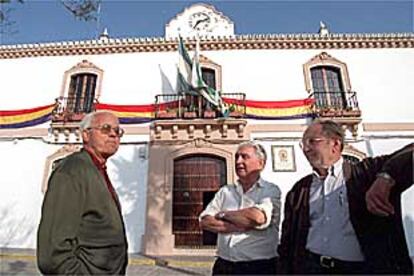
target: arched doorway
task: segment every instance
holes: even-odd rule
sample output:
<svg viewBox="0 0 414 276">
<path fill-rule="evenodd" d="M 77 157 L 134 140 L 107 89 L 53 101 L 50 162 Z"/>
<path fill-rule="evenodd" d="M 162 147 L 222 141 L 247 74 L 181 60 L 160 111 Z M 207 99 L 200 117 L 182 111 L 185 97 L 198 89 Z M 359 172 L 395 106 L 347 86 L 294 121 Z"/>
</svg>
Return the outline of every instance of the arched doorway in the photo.
<svg viewBox="0 0 414 276">
<path fill-rule="evenodd" d="M 217 156 L 205 154 L 194 154 L 181 157 L 174 160 L 173 195 L 173 233 L 175 237 L 175 248 L 197 248 L 215 246 L 216 244 L 217 235 L 208 231 L 202 231 L 199 226 L 198 220 L 198 216 L 214 196 L 217 191 L 222 185 L 226 185 L 227 176 L 226 175 L 226 163 L 225 159 Z"/>
</svg>

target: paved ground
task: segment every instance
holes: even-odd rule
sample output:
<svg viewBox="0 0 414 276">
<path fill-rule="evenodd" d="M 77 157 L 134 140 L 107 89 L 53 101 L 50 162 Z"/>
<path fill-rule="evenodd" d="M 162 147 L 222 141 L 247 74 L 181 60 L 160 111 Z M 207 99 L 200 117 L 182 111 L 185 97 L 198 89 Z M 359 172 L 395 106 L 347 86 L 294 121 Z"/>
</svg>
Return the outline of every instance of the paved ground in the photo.
<svg viewBox="0 0 414 276">
<path fill-rule="evenodd" d="M 145 256 L 138 254 L 130 254 L 129 263 L 127 271 L 127 275 L 153 276 L 158 275 L 166 275 L 170 276 L 183 275 L 211 275 L 211 268 L 215 257 L 205 256 L 181 256 L 155 257 Z M 40 275 L 36 265 L 35 250 L 9 249 L 0 249 L 0 275 Z"/>
</svg>

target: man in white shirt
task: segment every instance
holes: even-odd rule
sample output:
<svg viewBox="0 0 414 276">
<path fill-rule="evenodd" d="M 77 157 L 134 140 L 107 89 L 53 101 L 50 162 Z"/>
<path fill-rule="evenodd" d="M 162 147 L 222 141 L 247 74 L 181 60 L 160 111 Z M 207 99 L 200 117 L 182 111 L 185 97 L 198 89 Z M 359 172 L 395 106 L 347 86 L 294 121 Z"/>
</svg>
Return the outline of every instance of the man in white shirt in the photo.
<svg viewBox="0 0 414 276">
<path fill-rule="evenodd" d="M 239 275 L 276 274 L 277 260 L 277 251 L 280 215 L 280 205 L 281 191 L 276 185 L 261 179 L 260 174 L 266 164 L 266 153 L 261 145 L 251 142 L 245 142 L 239 146 L 235 156 L 235 168 L 239 179 L 236 184 L 223 186 L 216 194 L 214 198 L 200 215 L 200 225 L 202 229 L 218 233 L 218 256 L 213 268 L 213 275 Z"/>
</svg>

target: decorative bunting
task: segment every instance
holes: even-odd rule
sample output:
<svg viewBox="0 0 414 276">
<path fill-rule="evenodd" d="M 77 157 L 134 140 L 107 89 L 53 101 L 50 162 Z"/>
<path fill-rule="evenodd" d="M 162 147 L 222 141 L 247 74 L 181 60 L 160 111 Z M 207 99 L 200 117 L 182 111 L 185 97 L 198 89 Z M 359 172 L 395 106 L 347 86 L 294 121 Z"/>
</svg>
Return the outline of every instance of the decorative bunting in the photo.
<svg viewBox="0 0 414 276">
<path fill-rule="evenodd" d="M 121 124 L 138 124 L 148 122 L 154 119 L 154 104 L 146 105 L 119 105 L 101 104 L 97 104 L 96 107 L 97 110 L 105 110 L 113 112 L 119 119 Z M 164 103 L 160 105 L 165 105 Z"/>
<path fill-rule="evenodd" d="M 312 109 L 313 99 L 309 99 L 282 101 L 257 101 L 247 100 L 243 101 L 235 99 L 224 98 L 223 101 L 229 105 L 234 105 L 236 110 L 243 110 L 245 105 L 246 110 L 244 118 L 257 119 L 281 120 L 288 119 L 295 119 L 299 118 L 312 117 L 314 113 Z"/>
<path fill-rule="evenodd" d="M 281 120 L 303 118 L 308 117 L 312 117 L 314 114 L 312 110 L 313 99 L 308 99 L 284 101 L 257 101 L 247 100 L 243 101 L 235 99 L 223 98 L 224 103 L 230 106 L 234 106 L 235 110 L 246 110 L 242 118 L 251 119 L 258 119 Z M 55 107 L 55 104 L 29 109 L 5 111 L 0 111 L 0 129 L 7 129 L 28 127 L 41 124 L 51 120 L 51 114 Z M 144 105 L 116 105 L 99 103 L 95 106 L 97 110 L 107 110 L 112 112 L 119 117 L 121 124 L 137 124 L 149 122 L 155 120 L 155 111 L 156 107 L 154 104 Z M 178 101 L 172 101 L 159 104 L 158 111 L 171 110 L 178 110 Z"/>
<path fill-rule="evenodd" d="M 9 129 L 18 128 L 29 127 L 41 124 L 46 122 L 50 120 L 52 112 L 55 107 L 55 104 L 29 109 L 18 110 L 4 111 L 0 111 L 0 129 Z"/>
</svg>

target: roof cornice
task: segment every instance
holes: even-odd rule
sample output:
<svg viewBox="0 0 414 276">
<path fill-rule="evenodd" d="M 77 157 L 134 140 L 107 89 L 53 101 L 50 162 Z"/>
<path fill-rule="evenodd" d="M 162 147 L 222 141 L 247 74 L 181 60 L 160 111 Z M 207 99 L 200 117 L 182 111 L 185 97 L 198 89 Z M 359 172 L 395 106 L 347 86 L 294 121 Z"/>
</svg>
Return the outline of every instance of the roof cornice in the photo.
<svg viewBox="0 0 414 276">
<path fill-rule="evenodd" d="M 238 35 L 227 37 L 221 37 L 201 38 L 201 43 L 200 45 L 202 50 L 230 50 L 253 49 L 353 49 L 376 48 L 414 48 L 414 33 L 386 33 L 384 34 L 330 34 L 327 36 L 321 36 L 318 34 L 292 34 Z M 20 44 L 14 45 L 0 45 L 0 59 L 7 59 L 44 56 L 87 55 L 144 52 L 168 52 L 177 50 L 178 39 L 168 39 L 157 37 L 152 38 L 132 38 L 78 41 L 71 41 L 51 43 Z M 189 49 L 193 49 L 195 45 L 195 38 L 185 40 Z"/>
</svg>

